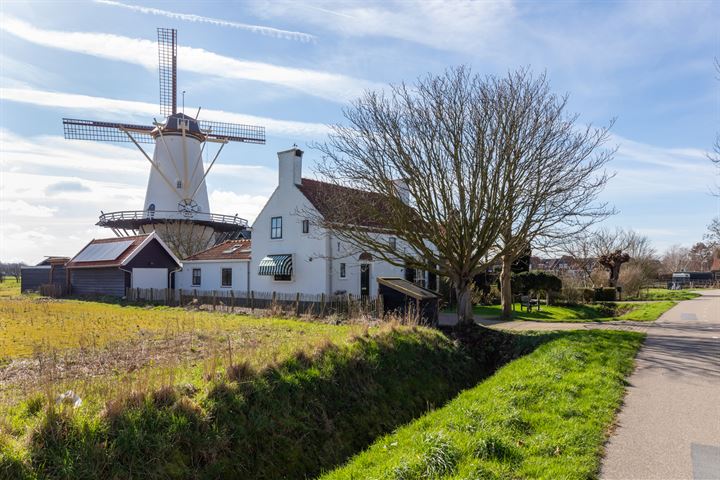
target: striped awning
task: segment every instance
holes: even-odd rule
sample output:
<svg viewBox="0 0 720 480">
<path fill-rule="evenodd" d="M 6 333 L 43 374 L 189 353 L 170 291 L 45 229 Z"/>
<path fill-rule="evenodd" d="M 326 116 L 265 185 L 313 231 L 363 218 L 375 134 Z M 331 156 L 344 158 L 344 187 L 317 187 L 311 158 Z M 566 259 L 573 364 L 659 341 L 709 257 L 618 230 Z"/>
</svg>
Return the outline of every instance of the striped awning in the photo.
<svg viewBox="0 0 720 480">
<path fill-rule="evenodd" d="M 284 254 L 282 255 L 269 255 L 265 257 L 260 261 L 258 274 L 271 276 L 274 275 L 292 275 L 292 255 L 288 254 Z"/>
</svg>

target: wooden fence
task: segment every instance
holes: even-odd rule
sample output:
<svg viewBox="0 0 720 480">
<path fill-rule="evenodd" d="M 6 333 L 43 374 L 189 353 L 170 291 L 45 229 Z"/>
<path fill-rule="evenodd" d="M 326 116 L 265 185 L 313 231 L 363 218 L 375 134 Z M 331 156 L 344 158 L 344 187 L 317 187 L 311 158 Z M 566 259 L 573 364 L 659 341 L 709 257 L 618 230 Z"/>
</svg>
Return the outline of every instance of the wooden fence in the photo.
<svg viewBox="0 0 720 480">
<path fill-rule="evenodd" d="M 256 310 L 262 310 L 288 313 L 296 316 L 307 315 L 323 318 L 330 315 L 350 316 L 368 315 L 382 318 L 384 309 L 382 296 L 373 297 L 348 294 L 335 295 L 270 292 L 226 290 L 217 290 L 211 291 L 191 289 L 154 289 L 128 288 L 125 297 L 130 301 L 142 301 L 159 304 L 177 306 L 203 305 L 213 310 L 232 312 L 240 310 L 249 310 L 252 314 Z"/>
</svg>

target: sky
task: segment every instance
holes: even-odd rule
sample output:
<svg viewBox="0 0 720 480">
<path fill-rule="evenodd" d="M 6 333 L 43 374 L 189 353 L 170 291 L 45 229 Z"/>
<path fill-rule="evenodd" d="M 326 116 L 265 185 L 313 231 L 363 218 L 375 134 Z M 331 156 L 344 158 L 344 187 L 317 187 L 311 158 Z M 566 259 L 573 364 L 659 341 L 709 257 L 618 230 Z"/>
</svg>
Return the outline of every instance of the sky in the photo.
<svg viewBox="0 0 720 480">
<path fill-rule="evenodd" d="M 618 149 L 608 169 L 616 174 L 601 196 L 619 211 L 603 225 L 630 228 L 648 236 L 658 252 L 674 244 L 689 245 L 700 240 L 712 218 L 720 214 L 720 199 L 710 194 L 720 172 L 705 158 L 720 128 L 720 77 L 712 62 L 720 56 L 720 2 L 454 1 L 271 1 L 153 2 L 101 0 L 83 2 L 2 0 L 0 10 L 0 260 L 35 263 L 47 255 L 73 255 L 91 239 L 113 235 L 94 225 L 100 212 L 142 209 L 150 166 L 133 145 L 64 140 L 62 117 L 147 124 L 159 119 L 156 27 L 178 29 L 178 88 L 187 113 L 194 115 L 201 106 L 201 119 L 266 126 L 266 145 L 232 143 L 226 146 L 207 179 L 212 212 L 238 215 L 252 222 L 277 184 L 277 152 L 296 145 L 304 150 L 303 175 L 311 177 L 320 155 L 312 144 L 323 141 L 331 124 L 344 123 L 343 108 L 366 90 L 381 90 L 459 65 L 469 65 L 475 73 L 501 75 L 524 66 L 547 75 L 553 92 L 569 95 L 568 112 L 578 113 L 581 124 L 606 125 L 615 118 L 610 145 Z M 217 147 L 208 148 L 206 162 L 211 161 Z"/>
</svg>

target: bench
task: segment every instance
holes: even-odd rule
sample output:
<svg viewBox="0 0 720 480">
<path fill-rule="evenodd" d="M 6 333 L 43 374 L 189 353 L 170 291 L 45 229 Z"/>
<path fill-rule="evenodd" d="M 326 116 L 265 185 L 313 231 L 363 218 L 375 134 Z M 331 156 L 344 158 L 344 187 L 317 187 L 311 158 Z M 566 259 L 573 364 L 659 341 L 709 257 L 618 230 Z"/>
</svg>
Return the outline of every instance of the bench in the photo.
<svg viewBox="0 0 720 480">
<path fill-rule="evenodd" d="M 534 306 L 539 312 L 539 303 L 538 299 L 533 299 L 528 295 L 521 295 L 520 298 L 520 306 L 521 312 L 524 306 L 529 313 L 532 309 Z"/>
</svg>

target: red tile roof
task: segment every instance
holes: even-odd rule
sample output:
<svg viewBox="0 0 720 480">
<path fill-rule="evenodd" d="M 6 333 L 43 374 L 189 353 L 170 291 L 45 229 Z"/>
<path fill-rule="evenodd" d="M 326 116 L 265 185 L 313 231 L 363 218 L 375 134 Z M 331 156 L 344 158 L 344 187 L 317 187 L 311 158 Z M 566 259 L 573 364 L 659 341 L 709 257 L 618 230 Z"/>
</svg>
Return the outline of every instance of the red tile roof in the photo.
<svg viewBox="0 0 720 480">
<path fill-rule="evenodd" d="M 207 260 L 249 260 L 251 257 L 251 240 L 244 239 L 238 240 L 230 240 L 223 242 L 208 249 L 197 253 L 187 258 L 186 261 Z"/>
<path fill-rule="evenodd" d="M 66 268 L 91 267 L 114 267 L 122 265 L 123 261 L 132 254 L 135 250 L 150 234 L 144 234 L 135 236 L 98 239 L 92 240 L 66 264 Z M 123 242 L 132 240 L 132 243 L 121 253 L 115 259 L 109 260 L 87 261 L 75 261 L 74 259 L 80 255 L 89 245 Z"/>
<path fill-rule="evenodd" d="M 326 221 L 335 222 L 351 225 L 359 225 L 369 227 L 382 227 L 387 224 L 383 220 L 391 214 L 388 205 L 389 198 L 379 193 L 370 192 L 311 179 L 303 178 L 297 187 Z M 364 207 L 356 208 L 358 204 Z"/>
</svg>

